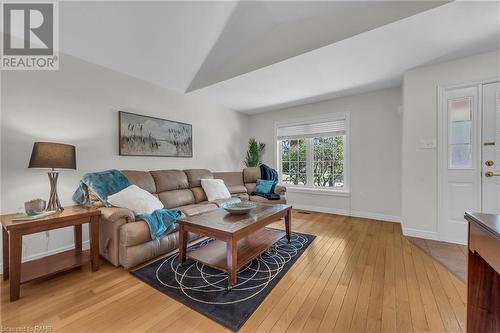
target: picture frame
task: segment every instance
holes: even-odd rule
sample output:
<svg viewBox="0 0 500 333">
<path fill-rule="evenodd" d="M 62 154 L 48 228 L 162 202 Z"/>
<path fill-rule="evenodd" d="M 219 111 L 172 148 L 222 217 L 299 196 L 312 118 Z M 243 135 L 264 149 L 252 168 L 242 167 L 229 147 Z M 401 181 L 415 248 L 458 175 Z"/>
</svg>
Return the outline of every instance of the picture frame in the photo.
<svg viewBox="0 0 500 333">
<path fill-rule="evenodd" d="M 123 111 L 119 111 L 118 116 L 119 156 L 146 156 L 169 157 L 176 157 L 193 158 L 193 150 L 192 125 L 186 123 L 133 113 Z"/>
</svg>

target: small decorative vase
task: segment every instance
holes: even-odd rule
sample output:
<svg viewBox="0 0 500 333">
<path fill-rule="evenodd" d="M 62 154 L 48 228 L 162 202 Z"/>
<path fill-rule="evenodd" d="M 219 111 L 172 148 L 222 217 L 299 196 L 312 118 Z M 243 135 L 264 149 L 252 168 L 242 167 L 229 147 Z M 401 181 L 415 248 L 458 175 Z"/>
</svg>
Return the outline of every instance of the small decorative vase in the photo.
<svg viewBox="0 0 500 333">
<path fill-rule="evenodd" d="M 44 212 L 45 210 L 46 205 L 46 201 L 42 199 L 35 199 L 27 202 L 25 202 L 25 211 L 28 216 L 30 216 L 40 214 Z"/>
</svg>

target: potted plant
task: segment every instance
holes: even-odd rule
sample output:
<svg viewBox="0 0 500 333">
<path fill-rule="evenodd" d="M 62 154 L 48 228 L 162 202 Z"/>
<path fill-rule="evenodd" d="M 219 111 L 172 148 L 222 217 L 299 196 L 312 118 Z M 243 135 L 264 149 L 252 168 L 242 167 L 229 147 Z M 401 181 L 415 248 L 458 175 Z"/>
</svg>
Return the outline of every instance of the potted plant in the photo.
<svg viewBox="0 0 500 333">
<path fill-rule="evenodd" d="M 255 138 L 249 138 L 248 148 L 244 162 L 245 167 L 253 167 L 260 166 L 262 163 L 262 155 L 264 154 L 265 148 L 265 143 L 259 142 L 257 142 Z"/>
</svg>

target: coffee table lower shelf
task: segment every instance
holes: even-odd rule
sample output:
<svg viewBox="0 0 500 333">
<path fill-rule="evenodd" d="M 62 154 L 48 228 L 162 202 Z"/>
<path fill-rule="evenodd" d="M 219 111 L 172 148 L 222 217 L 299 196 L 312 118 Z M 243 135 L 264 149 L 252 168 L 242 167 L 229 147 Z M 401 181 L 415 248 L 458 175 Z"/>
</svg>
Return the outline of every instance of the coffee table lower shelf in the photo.
<svg viewBox="0 0 500 333">
<path fill-rule="evenodd" d="M 236 270 L 238 270 L 250 262 L 271 247 L 275 243 L 286 235 L 285 231 L 265 227 L 238 241 L 237 260 L 237 266 Z M 226 242 L 217 240 L 214 240 L 207 245 L 187 252 L 187 257 L 194 260 L 216 269 L 229 273 L 227 266 L 227 259 Z"/>
</svg>

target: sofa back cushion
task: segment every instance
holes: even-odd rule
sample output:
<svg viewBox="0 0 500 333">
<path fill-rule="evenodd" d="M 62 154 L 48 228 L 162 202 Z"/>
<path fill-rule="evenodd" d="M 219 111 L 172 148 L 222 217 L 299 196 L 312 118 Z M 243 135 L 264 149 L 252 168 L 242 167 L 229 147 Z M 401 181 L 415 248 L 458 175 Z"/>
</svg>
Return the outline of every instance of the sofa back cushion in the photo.
<svg viewBox="0 0 500 333">
<path fill-rule="evenodd" d="M 183 189 L 181 190 L 176 190 L 166 191 L 158 193 L 159 199 L 163 204 L 167 208 L 174 208 L 191 204 L 195 204 L 195 199 L 193 193 L 190 189 Z"/>
<path fill-rule="evenodd" d="M 211 171 L 206 169 L 189 169 L 184 171 L 187 176 L 190 189 L 193 193 L 196 204 L 197 203 L 208 200 L 206 195 L 205 192 L 201 186 L 201 179 L 214 179 L 213 175 Z"/>
<path fill-rule="evenodd" d="M 157 193 L 162 193 L 160 192 L 168 191 L 184 189 L 188 189 L 189 185 L 187 175 L 183 171 L 179 170 L 158 170 L 150 172 L 156 184 Z"/>
<path fill-rule="evenodd" d="M 154 179 L 159 200 L 164 204 L 165 208 L 172 208 L 195 203 L 195 199 L 193 193 L 189 188 L 189 182 L 186 173 L 180 170 L 158 170 L 156 171 L 151 171 L 152 178 Z"/>
<path fill-rule="evenodd" d="M 145 171 L 122 170 L 123 174 L 128 178 L 131 183 L 151 193 L 156 193 L 156 188 L 155 181 L 152 176 L 150 172 L 146 171 Z"/>
<path fill-rule="evenodd" d="M 244 185 L 243 178 L 243 172 L 217 172 L 213 173 L 214 179 L 222 179 L 227 187 L 231 194 L 236 194 L 247 193 L 247 189 Z"/>
<path fill-rule="evenodd" d="M 188 179 L 189 186 L 190 188 L 201 187 L 201 179 L 214 179 L 213 175 L 211 171 L 206 169 L 188 169 L 183 171 L 186 175 Z"/>
<path fill-rule="evenodd" d="M 243 170 L 244 183 L 248 193 L 251 193 L 255 191 L 256 183 L 257 179 L 260 179 L 261 177 L 260 167 L 248 167 Z"/>
</svg>

